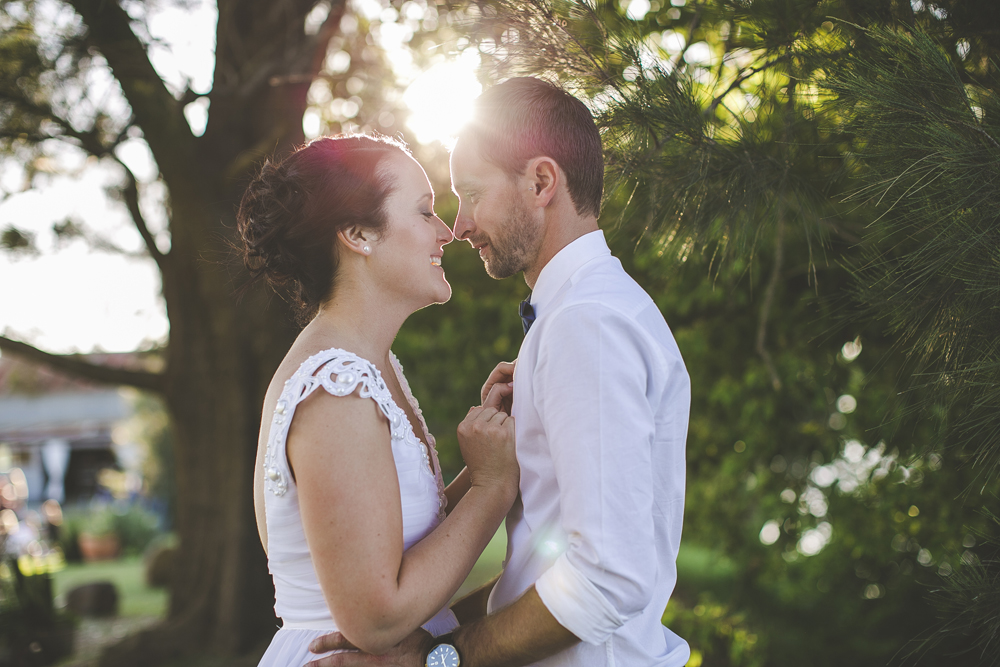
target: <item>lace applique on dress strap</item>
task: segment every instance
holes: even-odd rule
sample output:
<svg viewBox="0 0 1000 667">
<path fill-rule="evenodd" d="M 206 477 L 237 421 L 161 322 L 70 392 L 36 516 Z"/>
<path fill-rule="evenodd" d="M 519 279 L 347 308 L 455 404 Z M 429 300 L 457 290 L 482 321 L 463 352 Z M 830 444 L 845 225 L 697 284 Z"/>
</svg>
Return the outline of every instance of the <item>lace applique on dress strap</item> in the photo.
<svg viewBox="0 0 1000 667">
<path fill-rule="evenodd" d="M 402 366 L 395 354 L 390 352 L 390 359 L 405 397 L 418 421 L 424 435 L 427 447 L 430 451 L 430 458 L 428 462 L 434 474 L 439 496 L 439 520 L 443 521 L 446 515 L 447 499 L 439 460 L 436 448 L 436 440 L 429 430 L 418 403 L 412 392 L 404 373 Z"/>
<path fill-rule="evenodd" d="M 273 414 L 264 462 L 265 488 L 276 496 L 281 496 L 287 493 L 290 477 L 285 449 L 287 435 L 296 406 L 320 387 L 335 396 L 345 396 L 353 394 L 360 387 L 359 396 L 363 398 L 373 398 L 392 425 L 393 437 L 397 437 L 397 433 L 400 419 L 388 388 L 374 364 L 350 352 L 334 348 L 314 355 L 307 359 L 286 382 Z"/>
</svg>

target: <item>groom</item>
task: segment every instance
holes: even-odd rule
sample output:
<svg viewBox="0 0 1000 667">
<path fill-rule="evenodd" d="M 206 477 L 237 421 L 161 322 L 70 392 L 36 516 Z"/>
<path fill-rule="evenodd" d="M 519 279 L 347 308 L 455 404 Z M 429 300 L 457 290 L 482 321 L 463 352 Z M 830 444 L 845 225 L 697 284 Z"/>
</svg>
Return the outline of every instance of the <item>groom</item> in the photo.
<svg viewBox="0 0 1000 667">
<path fill-rule="evenodd" d="M 676 563 L 683 514 L 686 438 L 690 398 L 688 375 L 673 337 L 652 299 L 624 272 L 620 262 L 612 256 L 597 223 L 603 188 L 601 137 L 586 106 L 566 92 L 535 78 L 518 78 L 496 86 L 479 97 L 473 122 L 462 132 L 451 157 L 452 185 L 461 202 L 453 233 L 478 249 L 489 275 L 499 280 L 522 272 L 533 293 L 521 309 L 526 334 L 516 364 L 500 364 L 486 384 L 514 379 L 512 413 L 515 418 L 521 494 L 507 517 L 508 551 L 502 576 L 452 607 L 461 624 L 454 632 L 435 638 L 419 629 L 387 655 L 335 654 L 309 664 L 321 667 L 348 665 L 440 665 L 470 667 L 534 665 L 549 667 L 682 667 L 690 657 L 687 643 L 661 624 L 661 617 L 676 581 Z M 310 649 L 318 653 L 350 646 L 336 633 L 318 639 Z"/>
</svg>

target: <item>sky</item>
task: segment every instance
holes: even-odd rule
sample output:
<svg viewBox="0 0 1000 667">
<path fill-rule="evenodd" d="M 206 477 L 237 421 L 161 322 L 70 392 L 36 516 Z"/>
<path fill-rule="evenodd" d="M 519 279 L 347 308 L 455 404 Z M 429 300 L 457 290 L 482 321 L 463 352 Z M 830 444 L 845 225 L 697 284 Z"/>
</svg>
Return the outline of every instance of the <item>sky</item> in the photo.
<svg viewBox="0 0 1000 667">
<path fill-rule="evenodd" d="M 127 351 L 166 341 L 168 326 L 155 265 L 150 259 L 90 250 L 83 240 L 60 243 L 52 232 L 52 224 L 72 218 L 131 253 L 140 251 L 142 244 L 123 205 L 105 197 L 105 188 L 119 181 L 120 174 L 70 151 L 54 156 L 71 174 L 44 176 L 40 186 L 0 201 L 0 228 L 11 224 L 35 234 L 41 253 L 35 256 L 15 256 L 0 252 L 0 333 L 54 352 Z M 412 32 L 405 29 L 405 20 L 422 12 L 419 2 L 408 2 L 394 26 L 380 0 L 352 0 L 357 12 L 387 21 L 379 32 L 398 79 L 406 86 L 403 101 L 410 109 L 409 129 L 417 143 L 448 142 L 467 116 L 480 87 L 474 74 L 479 62 L 474 50 L 440 62 L 427 71 L 416 69 L 405 45 Z M 170 89 L 181 92 L 187 84 L 195 93 L 210 91 L 214 64 L 215 2 L 198 0 L 181 9 L 164 4 L 149 16 L 150 60 Z M 154 232 L 165 225 L 157 205 L 164 193 L 155 181 L 155 168 L 144 142 L 133 138 L 120 147 L 119 154 L 143 185 L 143 210 Z M 196 135 L 203 131 L 209 110 L 202 100 L 187 107 L 184 114 Z M 17 167 L 0 171 L 0 181 L 7 190 L 16 189 L 24 175 Z M 315 115 L 307 114 L 303 124 L 307 136 L 316 136 Z M 97 76 L 91 84 L 99 91 L 110 86 L 111 81 Z"/>
</svg>

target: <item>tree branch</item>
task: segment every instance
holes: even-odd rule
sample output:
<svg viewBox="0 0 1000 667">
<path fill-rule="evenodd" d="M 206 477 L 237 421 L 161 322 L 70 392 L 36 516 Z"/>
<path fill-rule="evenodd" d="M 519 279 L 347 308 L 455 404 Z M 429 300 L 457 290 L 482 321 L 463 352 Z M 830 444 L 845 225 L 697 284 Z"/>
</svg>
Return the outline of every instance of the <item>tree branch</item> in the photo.
<svg viewBox="0 0 1000 667">
<path fill-rule="evenodd" d="M 991 135 L 987 131 L 981 127 L 964 122 L 945 119 L 945 122 L 955 125 L 955 124 L 972 130 L 980 134 L 984 137 L 996 148 L 1000 148 L 1000 143 Z"/>
<path fill-rule="evenodd" d="M 126 175 L 126 184 L 121 189 L 122 196 L 135 225 L 144 241 L 147 251 L 163 272 L 167 257 L 159 250 L 139 208 L 139 197 L 136 178 L 124 162 L 115 155 L 114 148 L 127 137 L 127 133 L 133 122 L 132 118 L 109 144 L 102 141 L 97 126 L 87 131 L 76 130 L 67 120 L 57 115 L 49 105 L 7 95 L 0 95 L 0 100 L 9 101 L 31 114 L 49 120 L 60 128 L 62 135 L 43 133 L 32 134 L 20 132 L 16 130 L 0 130 L 0 139 L 14 139 L 26 137 L 35 143 L 68 137 L 77 140 L 82 148 L 89 154 L 99 158 L 110 156 L 122 167 Z M 125 254 L 129 254 L 109 241 L 98 239 L 97 247 Z"/>
<path fill-rule="evenodd" d="M 67 119 L 63 118 L 55 113 L 50 105 L 31 101 L 24 98 L 0 93 L 0 101 L 7 101 L 19 107 L 25 113 L 50 121 L 62 130 L 62 135 L 48 134 L 41 134 L 30 137 L 38 143 L 50 139 L 71 138 L 77 140 L 85 151 L 99 158 L 108 154 L 118 142 L 106 145 L 101 141 L 99 130 L 95 127 L 88 131 L 80 131 L 74 128 Z M 12 130 L 11 134 L 17 135 L 18 133 Z"/>
<path fill-rule="evenodd" d="M 773 264 L 763 303 L 761 308 L 756 339 L 756 351 L 764 362 L 771 379 L 772 387 L 776 390 L 780 390 L 782 383 L 771 355 L 766 346 L 767 327 L 777 287 L 780 281 L 784 255 L 784 236 L 785 226 L 783 206 L 783 202 L 779 200 L 777 204 L 779 208 L 778 212 Z"/>
<path fill-rule="evenodd" d="M 593 54 L 580 40 L 575 32 L 571 32 L 568 28 L 568 22 L 558 20 L 545 2 L 537 2 L 537 6 L 543 11 L 545 16 L 553 25 L 560 26 L 562 30 L 576 45 L 594 67 L 599 74 L 601 83 L 611 82 L 612 86 L 619 90 L 617 83 L 608 73 L 604 67 Z M 586 12 L 595 20 L 595 24 L 600 27 L 602 35 L 602 43 L 607 43 L 607 34 L 603 24 L 597 18 L 594 10 L 588 3 L 581 3 L 584 7 Z"/>
<path fill-rule="evenodd" d="M 783 148 L 785 164 L 776 199 L 776 223 L 774 256 L 772 270 L 761 309 L 756 340 L 756 351 L 763 360 L 771 378 L 772 386 L 776 392 L 781 388 L 782 383 L 771 355 L 766 345 L 767 327 L 784 263 L 784 241 L 786 222 L 786 211 L 785 194 L 788 183 L 788 175 L 792 165 L 790 152 L 791 140 L 791 127 L 793 118 L 796 87 L 796 80 L 792 77 L 787 89 L 788 97 L 783 122 Z"/>
<path fill-rule="evenodd" d="M 126 178 L 126 183 L 121 192 L 134 224 L 143 240 L 150 255 L 154 260 L 163 274 L 167 260 L 167 256 L 159 250 L 154 237 L 149 229 L 139 206 L 139 196 L 136 177 L 126 164 L 115 156 L 115 160 L 123 168 Z"/>
<path fill-rule="evenodd" d="M 36 144 L 47 140 L 59 138 L 51 135 L 28 132 L 24 132 L 17 130 L 0 129 L 0 139 L 22 140 L 26 140 Z"/>
<path fill-rule="evenodd" d="M 0 350 L 40 363 L 81 378 L 105 384 L 130 386 L 140 389 L 161 393 L 165 390 L 165 378 L 164 374 L 115 368 L 86 361 L 81 355 L 59 355 L 46 352 L 26 343 L 0 336 Z"/>
<path fill-rule="evenodd" d="M 744 81 L 756 74 L 764 71 L 788 59 L 793 55 L 791 51 L 787 52 L 764 64 L 758 67 L 743 70 L 723 92 L 714 98 L 705 112 L 706 116 L 713 114 L 718 106 L 725 97 L 734 90 L 741 86 Z M 724 54 L 723 60 L 726 58 Z"/>
<path fill-rule="evenodd" d="M 685 47 L 678 53 L 673 62 L 677 66 L 685 55 L 693 43 L 694 34 L 700 24 L 702 16 L 703 5 L 697 2 L 692 6 L 693 16 L 688 28 L 688 33 Z"/>
<path fill-rule="evenodd" d="M 145 47 L 132 30 L 130 17 L 115 0 L 68 0 L 88 27 L 87 41 L 93 44 L 105 58 L 131 106 L 134 117 L 153 153 L 168 185 L 177 180 L 190 181 L 193 177 L 191 168 L 194 163 L 194 140 L 179 103 L 168 90 L 149 61 Z"/>
</svg>

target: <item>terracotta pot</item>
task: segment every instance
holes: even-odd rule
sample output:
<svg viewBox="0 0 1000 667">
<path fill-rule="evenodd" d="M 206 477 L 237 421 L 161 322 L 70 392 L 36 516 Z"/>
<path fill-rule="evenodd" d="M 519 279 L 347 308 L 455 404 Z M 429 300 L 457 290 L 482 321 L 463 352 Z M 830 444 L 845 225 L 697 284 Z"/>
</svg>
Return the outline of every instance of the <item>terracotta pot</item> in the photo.
<svg viewBox="0 0 1000 667">
<path fill-rule="evenodd" d="M 119 554 L 121 545 L 118 536 L 113 534 L 101 535 L 94 535 L 84 532 L 79 535 L 78 542 L 83 559 L 88 562 L 115 559 Z"/>
</svg>

